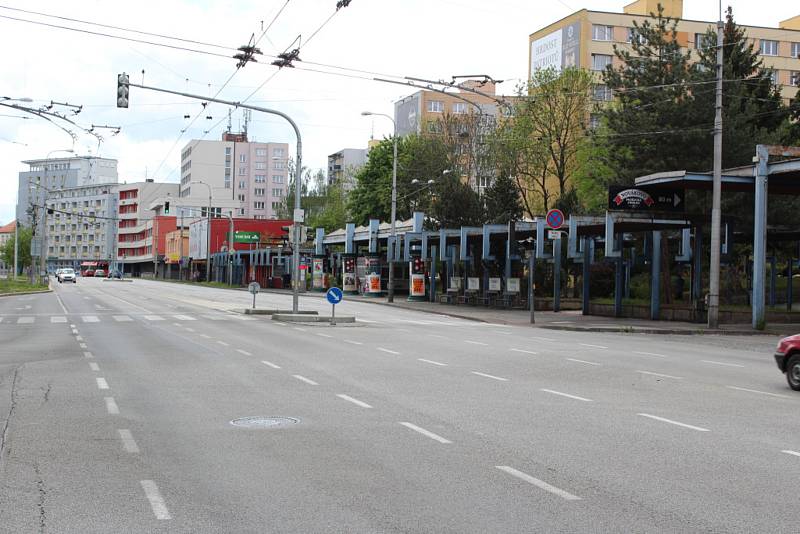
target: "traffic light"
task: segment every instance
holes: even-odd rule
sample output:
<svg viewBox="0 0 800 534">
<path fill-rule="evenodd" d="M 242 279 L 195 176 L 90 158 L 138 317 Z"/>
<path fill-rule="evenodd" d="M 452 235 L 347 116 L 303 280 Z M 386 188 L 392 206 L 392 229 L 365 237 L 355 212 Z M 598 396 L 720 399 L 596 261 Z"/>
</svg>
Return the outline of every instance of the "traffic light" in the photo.
<svg viewBox="0 0 800 534">
<path fill-rule="evenodd" d="M 164 214 L 167 215 L 169 214 L 170 208 L 170 202 L 168 201 L 166 201 L 164 205 Z"/>
<path fill-rule="evenodd" d="M 117 108 L 128 108 L 129 98 L 129 76 L 124 73 L 118 75 L 117 92 Z"/>
<path fill-rule="evenodd" d="M 414 258 L 411 260 L 412 274 L 424 274 L 424 266 L 425 268 L 424 261 L 420 258 Z"/>
</svg>

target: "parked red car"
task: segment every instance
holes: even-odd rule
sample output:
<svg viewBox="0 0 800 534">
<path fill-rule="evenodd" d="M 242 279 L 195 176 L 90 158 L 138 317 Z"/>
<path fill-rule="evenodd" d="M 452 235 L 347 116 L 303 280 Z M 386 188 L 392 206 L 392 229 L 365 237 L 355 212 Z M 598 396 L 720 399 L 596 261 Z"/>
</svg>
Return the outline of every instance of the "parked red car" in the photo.
<svg viewBox="0 0 800 534">
<path fill-rule="evenodd" d="M 800 391 L 800 334 L 782 338 L 779 342 L 774 356 L 779 369 L 786 374 L 787 381 L 791 389 L 796 391 Z"/>
</svg>

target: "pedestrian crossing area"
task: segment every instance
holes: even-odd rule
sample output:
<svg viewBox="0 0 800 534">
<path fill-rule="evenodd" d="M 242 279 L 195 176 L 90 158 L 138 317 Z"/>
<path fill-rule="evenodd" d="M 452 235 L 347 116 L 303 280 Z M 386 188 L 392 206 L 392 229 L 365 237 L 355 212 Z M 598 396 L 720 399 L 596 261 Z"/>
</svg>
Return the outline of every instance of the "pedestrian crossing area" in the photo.
<svg viewBox="0 0 800 534">
<path fill-rule="evenodd" d="M 138 321 L 148 322 L 176 321 L 180 322 L 199 321 L 256 321 L 258 318 L 229 313 L 217 313 L 215 314 L 201 314 L 197 315 L 179 314 L 146 314 L 142 315 L 134 314 L 127 315 L 117 314 L 100 315 L 80 314 L 58 315 L 40 315 L 0 316 L 0 326 L 4 326 L 17 324 L 21 325 L 42 324 L 64 324 L 70 322 L 80 322 L 85 324 L 100 323 L 122 323 Z"/>
</svg>

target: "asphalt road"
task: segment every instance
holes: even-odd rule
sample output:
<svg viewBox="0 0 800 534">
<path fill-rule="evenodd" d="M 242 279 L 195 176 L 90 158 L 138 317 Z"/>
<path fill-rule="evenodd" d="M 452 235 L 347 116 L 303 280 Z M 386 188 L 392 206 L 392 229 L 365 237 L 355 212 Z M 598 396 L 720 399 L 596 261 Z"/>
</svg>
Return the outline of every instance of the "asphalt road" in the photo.
<svg viewBox="0 0 800 534">
<path fill-rule="evenodd" d="M 430 532 L 434 533 L 579 532 L 797 532 L 797 481 L 800 470 L 800 395 L 789 390 L 771 358 L 776 339 L 679 337 L 578 333 L 489 324 L 348 301 L 336 313 L 357 315 L 357 326 L 292 326 L 232 312 L 251 303 L 247 293 L 155 282 L 114 283 L 82 278 L 77 284 L 57 285 L 55 293 L 0 299 L 0 532 Z M 282 416 L 298 421 L 272 428 L 241 428 L 230 421 L 248 416 Z M 260 294 L 259 307 L 290 307 L 290 296 Z M 330 312 L 323 299 L 303 298 L 301 307 Z"/>
</svg>

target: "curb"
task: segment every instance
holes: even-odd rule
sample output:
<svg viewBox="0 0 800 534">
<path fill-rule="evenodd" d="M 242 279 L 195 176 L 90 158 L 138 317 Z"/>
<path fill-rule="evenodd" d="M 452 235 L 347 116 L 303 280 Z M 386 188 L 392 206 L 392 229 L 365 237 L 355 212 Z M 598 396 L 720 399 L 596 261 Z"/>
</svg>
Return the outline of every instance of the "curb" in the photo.
<svg viewBox="0 0 800 534">
<path fill-rule="evenodd" d="M 667 335 L 684 335 L 688 336 L 697 335 L 743 336 L 760 336 L 764 335 L 777 336 L 783 335 L 776 332 L 745 330 L 741 331 L 733 330 L 724 330 L 680 329 L 658 328 L 638 327 L 630 326 L 626 327 L 622 326 L 596 327 L 579 327 L 556 325 L 543 325 L 538 328 L 553 330 L 581 332 L 618 333 Z"/>
<path fill-rule="evenodd" d="M 43 290 L 38 290 L 26 291 L 11 293 L 0 293 L 0 298 L 4 297 L 19 296 L 23 295 L 40 294 L 53 292 L 53 289 L 47 289 Z"/>
</svg>

